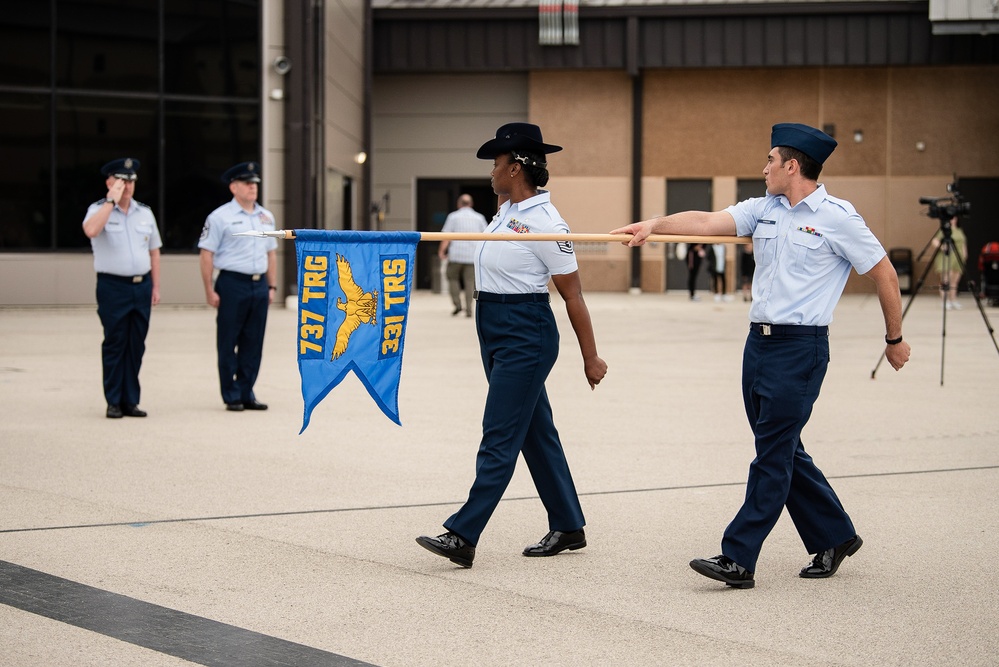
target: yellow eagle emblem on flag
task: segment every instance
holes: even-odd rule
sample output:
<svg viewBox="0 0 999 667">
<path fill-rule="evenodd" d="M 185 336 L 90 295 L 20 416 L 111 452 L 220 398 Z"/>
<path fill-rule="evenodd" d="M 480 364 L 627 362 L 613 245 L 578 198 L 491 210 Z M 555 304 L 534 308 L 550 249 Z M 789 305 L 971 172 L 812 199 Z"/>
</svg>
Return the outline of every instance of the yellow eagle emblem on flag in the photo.
<svg viewBox="0 0 999 667">
<path fill-rule="evenodd" d="M 356 284 L 353 278 L 350 262 L 342 255 L 336 254 L 336 263 L 338 278 L 340 287 L 346 297 L 346 302 L 338 297 L 336 306 L 347 315 L 337 330 L 331 359 L 335 360 L 347 351 L 350 337 L 361 324 L 377 325 L 378 290 L 366 292 Z"/>
</svg>

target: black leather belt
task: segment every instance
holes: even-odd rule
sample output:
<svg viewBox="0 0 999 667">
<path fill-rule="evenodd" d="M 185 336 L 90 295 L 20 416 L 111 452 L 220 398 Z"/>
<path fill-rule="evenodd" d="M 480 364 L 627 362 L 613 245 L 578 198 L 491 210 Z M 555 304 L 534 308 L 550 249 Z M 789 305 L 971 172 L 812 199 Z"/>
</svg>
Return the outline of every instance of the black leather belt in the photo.
<svg viewBox="0 0 999 667">
<path fill-rule="evenodd" d="M 828 326 L 781 325 L 753 322 L 750 326 L 751 330 L 759 333 L 764 336 L 790 336 L 795 335 L 824 336 L 828 335 Z"/>
<path fill-rule="evenodd" d="M 473 294 L 473 298 L 479 301 L 499 302 L 503 303 L 550 302 L 551 298 L 549 292 L 539 293 L 497 294 L 485 292 L 475 291 Z"/>
<path fill-rule="evenodd" d="M 98 276 L 108 279 L 111 279 L 116 281 L 137 284 L 144 282 L 149 273 L 133 276 L 122 276 L 114 274 L 99 272 Z"/>
<path fill-rule="evenodd" d="M 220 270 L 220 275 L 225 274 L 232 277 L 247 280 L 251 280 L 255 282 L 260 281 L 263 275 L 264 274 L 246 274 L 229 270 Z"/>
</svg>

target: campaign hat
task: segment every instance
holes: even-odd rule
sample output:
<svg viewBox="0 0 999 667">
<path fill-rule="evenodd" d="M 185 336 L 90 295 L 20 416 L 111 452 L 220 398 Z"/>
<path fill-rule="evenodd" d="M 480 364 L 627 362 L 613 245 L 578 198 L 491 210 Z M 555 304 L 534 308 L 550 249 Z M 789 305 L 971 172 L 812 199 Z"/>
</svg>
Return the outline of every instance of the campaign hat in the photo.
<svg viewBox="0 0 999 667">
<path fill-rule="evenodd" d="M 259 163 L 252 161 L 240 163 L 229 168 L 222 175 L 221 180 L 227 184 L 237 180 L 252 183 L 261 183 Z"/>
<path fill-rule="evenodd" d="M 522 151 L 544 154 L 557 152 L 562 150 L 561 146 L 545 143 L 540 129 L 537 125 L 519 122 L 502 125 L 496 132 L 496 136 L 483 144 L 476 153 L 476 157 L 482 159 L 491 159 L 503 154 Z"/>
<path fill-rule="evenodd" d="M 101 173 L 106 176 L 111 176 L 125 180 L 133 181 L 137 179 L 137 171 L 140 166 L 140 160 L 133 158 L 127 157 L 110 161 L 101 167 Z"/>
<path fill-rule="evenodd" d="M 823 164 L 837 146 L 836 140 L 820 130 L 801 123 L 780 123 L 772 126 L 771 147 L 786 146 L 800 151 L 820 164 Z"/>
</svg>

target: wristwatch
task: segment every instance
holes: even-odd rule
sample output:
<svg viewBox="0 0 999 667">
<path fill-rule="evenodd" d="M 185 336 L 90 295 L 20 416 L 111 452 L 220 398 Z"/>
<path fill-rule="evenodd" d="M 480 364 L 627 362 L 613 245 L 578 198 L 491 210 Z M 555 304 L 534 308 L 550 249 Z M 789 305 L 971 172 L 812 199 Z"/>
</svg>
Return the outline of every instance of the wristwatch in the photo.
<svg viewBox="0 0 999 667">
<path fill-rule="evenodd" d="M 116 203 L 113 199 L 107 198 L 106 201 L 106 203 L 111 203 L 113 206 L 117 204 Z"/>
<path fill-rule="evenodd" d="M 896 345 L 902 342 L 903 339 L 901 335 L 895 339 L 889 339 L 886 333 L 885 338 L 885 343 L 888 345 Z"/>
</svg>

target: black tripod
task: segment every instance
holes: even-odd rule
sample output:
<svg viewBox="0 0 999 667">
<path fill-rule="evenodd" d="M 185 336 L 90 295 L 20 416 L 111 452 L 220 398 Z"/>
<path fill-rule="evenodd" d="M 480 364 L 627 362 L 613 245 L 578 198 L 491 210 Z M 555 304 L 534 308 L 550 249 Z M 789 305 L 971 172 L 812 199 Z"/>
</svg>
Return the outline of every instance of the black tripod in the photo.
<svg viewBox="0 0 999 667">
<path fill-rule="evenodd" d="M 942 307 L 941 356 L 940 385 L 944 385 L 944 366 L 947 312 L 951 302 L 949 298 L 952 261 L 960 271 L 959 276 L 964 274 L 965 268 L 964 262 L 952 238 L 952 225 L 950 219 L 946 220 L 941 219 L 941 238 L 930 260 L 915 286 L 906 304 L 902 314 L 903 321 L 909 309 L 919 292 L 938 255 L 943 252 L 943 257 L 940 288 L 943 292 Z M 999 354 L 999 345 L 996 341 L 993 328 L 987 316 L 978 294 L 978 290 L 973 282 L 969 281 L 970 290 L 997 352 Z M 873 380 L 879 366 L 886 356 L 883 351 L 871 374 Z M 917 259 L 921 259 L 936 237 L 935 235 L 924 247 Z"/>
</svg>

